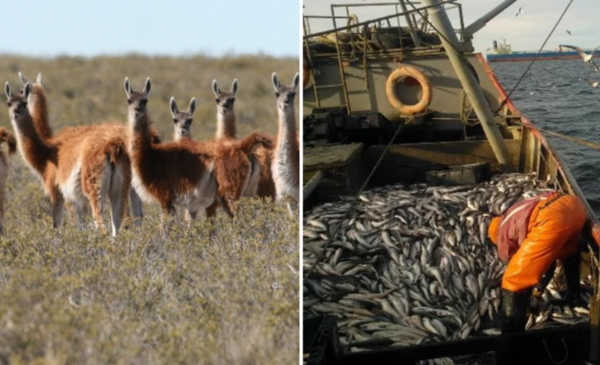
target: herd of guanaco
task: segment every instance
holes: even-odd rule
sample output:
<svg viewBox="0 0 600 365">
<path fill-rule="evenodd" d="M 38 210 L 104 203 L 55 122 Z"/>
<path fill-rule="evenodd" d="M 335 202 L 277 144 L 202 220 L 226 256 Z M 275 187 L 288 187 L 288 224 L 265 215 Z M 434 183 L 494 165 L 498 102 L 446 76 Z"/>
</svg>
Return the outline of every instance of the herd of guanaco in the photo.
<svg viewBox="0 0 600 365">
<path fill-rule="evenodd" d="M 220 208 L 233 218 L 236 204 L 241 197 L 258 197 L 280 202 L 288 197 L 297 202 L 299 198 L 299 139 L 297 134 L 294 102 L 299 82 L 298 73 L 290 86 L 281 84 L 275 73 L 271 76 L 277 101 L 278 123 L 278 135 L 274 137 L 255 131 L 241 139 L 237 139 L 234 103 L 239 83 L 235 79 L 230 91 L 222 91 L 215 80 L 212 85 L 217 105 L 217 130 L 215 138 L 207 141 L 197 141 L 192 138 L 191 125 L 196 107 L 196 99 L 192 97 L 187 110 L 180 110 L 174 98 L 169 101 L 174 125 L 174 137 L 172 142 L 163 142 L 152 125 L 148 104 L 152 84 L 149 77 L 141 90 L 135 91 L 126 77 L 124 84 L 128 106 L 126 125 L 117 121 L 83 126 L 66 127 L 54 133 L 48 120 L 48 107 L 40 73 L 32 83 L 19 73 L 23 86 L 19 93 L 14 93 L 8 81 L 5 85 L 9 117 L 15 134 L 0 126 L 0 143 L 7 143 L 9 156 L 18 149 L 23 159 L 41 179 L 44 191 L 50 198 L 53 228 L 61 228 L 65 208 L 77 219 L 79 226 L 83 227 L 85 216 L 91 209 L 97 230 L 104 231 L 103 210 L 110 207 L 112 237 L 116 235 L 130 207 L 134 223 L 140 226 L 143 216 L 143 203 L 159 203 L 164 217 L 175 214 L 177 206 L 185 208 L 186 220 L 193 220 L 202 209 L 210 219 Z M 3 221 L 8 167 L 6 154 L 0 151 L 0 231 Z"/>
</svg>

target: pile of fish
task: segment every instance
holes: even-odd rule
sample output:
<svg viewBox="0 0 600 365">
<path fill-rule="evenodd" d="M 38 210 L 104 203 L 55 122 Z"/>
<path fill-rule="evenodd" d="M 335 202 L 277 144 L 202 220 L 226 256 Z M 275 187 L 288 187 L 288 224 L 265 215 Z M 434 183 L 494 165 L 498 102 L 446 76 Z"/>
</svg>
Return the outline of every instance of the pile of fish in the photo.
<svg viewBox="0 0 600 365">
<path fill-rule="evenodd" d="M 424 183 L 409 186 L 395 185 L 373 189 L 360 195 L 358 203 L 352 204 L 354 198 L 343 198 L 339 201 L 318 206 L 305 216 L 304 226 L 303 263 L 305 272 L 312 266 L 334 232 L 340 228 L 303 287 L 304 316 L 328 315 L 337 316 L 340 340 L 352 352 L 396 346 L 407 346 L 431 342 L 464 339 L 472 336 L 500 334 L 493 321 L 500 308 L 500 282 L 506 266 L 497 256 L 496 248 L 487 238 L 488 225 L 493 216 L 502 215 L 514 202 L 550 190 L 546 184 L 527 174 L 505 174 L 495 176 L 491 181 L 476 185 L 449 187 L 428 187 Z M 543 314 L 530 318 L 528 328 L 545 327 L 554 319 L 562 323 L 574 323 L 588 318 L 585 309 L 577 312 L 555 305 L 547 305 Z M 551 284 L 543 299 L 548 301 L 559 294 Z M 448 359 L 438 363 L 453 363 Z"/>
</svg>

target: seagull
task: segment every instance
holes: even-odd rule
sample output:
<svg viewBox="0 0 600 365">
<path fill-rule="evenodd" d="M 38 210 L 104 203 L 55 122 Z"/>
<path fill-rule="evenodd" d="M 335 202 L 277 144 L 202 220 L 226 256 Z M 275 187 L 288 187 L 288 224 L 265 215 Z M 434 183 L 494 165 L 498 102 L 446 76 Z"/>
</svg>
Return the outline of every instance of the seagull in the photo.
<svg viewBox="0 0 600 365">
<path fill-rule="evenodd" d="M 584 63 L 592 65 L 596 70 L 600 72 L 600 68 L 593 60 L 593 56 L 595 53 L 600 47 L 600 46 L 596 47 L 590 54 L 584 53 L 586 52 L 582 49 L 576 46 L 565 45 L 561 45 L 561 47 L 572 49 L 578 52 L 579 54 L 582 58 L 584 62 Z"/>
<path fill-rule="evenodd" d="M 522 7 L 520 7 L 516 15 L 516 17 L 520 16 L 518 15 L 521 14 L 523 13 Z"/>
<path fill-rule="evenodd" d="M 592 87 L 597 88 L 600 84 L 599 82 L 595 81 L 591 83 Z"/>
<path fill-rule="evenodd" d="M 570 31 L 568 30 L 565 31 L 570 35 L 572 35 Z"/>
</svg>

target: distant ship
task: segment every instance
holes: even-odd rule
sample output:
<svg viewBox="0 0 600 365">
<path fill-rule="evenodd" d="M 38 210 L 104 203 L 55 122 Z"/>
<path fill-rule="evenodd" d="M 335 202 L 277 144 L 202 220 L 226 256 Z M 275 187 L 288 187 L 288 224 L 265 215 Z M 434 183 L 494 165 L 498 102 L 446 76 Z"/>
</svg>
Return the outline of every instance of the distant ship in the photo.
<svg viewBox="0 0 600 365">
<path fill-rule="evenodd" d="M 486 52 L 486 57 L 488 62 L 507 62 L 530 61 L 536 57 L 538 51 L 512 51 L 511 45 L 504 40 L 499 44 L 494 40 L 494 48 L 489 48 Z M 575 51 L 564 49 L 560 46 L 555 50 L 544 50 L 539 54 L 538 59 L 543 60 L 555 60 L 578 59 L 582 57 Z M 600 57 L 600 51 L 596 51 L 594 54 L 594 58 Z M 585 50 L 589 53 L 593 52 L 590 48 Z"/>
</svg>

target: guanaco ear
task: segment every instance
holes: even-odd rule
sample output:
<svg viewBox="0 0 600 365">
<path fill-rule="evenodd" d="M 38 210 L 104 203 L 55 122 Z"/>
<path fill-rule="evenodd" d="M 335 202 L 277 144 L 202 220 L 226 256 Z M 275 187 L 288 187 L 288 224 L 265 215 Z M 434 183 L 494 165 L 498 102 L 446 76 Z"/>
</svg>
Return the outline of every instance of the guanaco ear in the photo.
<svg viewBox="0 0 600 365">
<path fill-rule="evenodd" d="M 292 86 L 294 89 L 294 91 L 296 91 L 299 85 L 299 73 L 296 73 L 296 74 L 294 78 Z"/>
<path fill-rule="evenodd" d="M 237 79 L 234 79 L 233 84 L 232 82 L 232 87 L 231 91 L 233 94 L 235 98 L 236 92 L 237 94 L 238 83 Z"/>
<path fill-rule="evenodd" d="M 23 75 L 20 71 L 19 73 L 19 77 L 23 84 L 24 85 L 29 82 Z"/>
<path fill-rule="evenodd" d="M 216 97 L 218 98 L 220 93 L 220 89 L 219 88 L 216 80 L 213 80 L 212 85 L 213 91 Z"/>
<path fill-rule="evenodd" d="M 32 85 L 29 82 L 25 84 L 24 89 L 23 96 L 26 101 L 27 101 L 32 89 Z"/>
<path fill-rule="evenodd" d="M 275 91 L 278 92 L 279 89 L 281 85 L 279 81 L 275 72 L 272 75 L 272 80 Z"/>
<path fill-rule="evenodd" d="M 188 109 L 188 114 L 190 114 L 190 116 L 193 116 L 194 113 L 196 108 L 196 99 L 193 97 L 190 102 Z"/>
<path fill-rule="evenodd" d="M 6 82 L 5 85 L 5 91 L 7 98 L 8 99 L 9 99 L 14 96 L 14 95 L 9 84 L 9 82 Z"/>
<path fill-rule="evenodd" d="M 40 73 L 39 72 L 36 78 L 36 83 L 40 85 L 42 85 L 42 74 Z"/>
<path fill-rule="evenodd" d="M 130 96 L 130 94 L 134 91 L 131 88 L 128 78 L 129 77 L 126 77 L 124 83 L 124 88 L 128 97 Z"/>
<path fill-rule="evenodd" d="M 176 102 L 174 97 L 171 97 L 170 102 L 170 109 L 173 117 L 175 118 L 176 114 L 180 113 L 179 112 Z"/>
<path fill-rule="evenodd" d="M 151 82 L 149 77 L 148 77 L 145 83 L 143 91 L 147 97 L 147 94 L 148 96 L 151 89 Z"/>
</svg>

